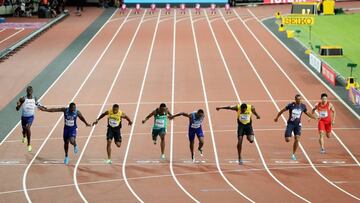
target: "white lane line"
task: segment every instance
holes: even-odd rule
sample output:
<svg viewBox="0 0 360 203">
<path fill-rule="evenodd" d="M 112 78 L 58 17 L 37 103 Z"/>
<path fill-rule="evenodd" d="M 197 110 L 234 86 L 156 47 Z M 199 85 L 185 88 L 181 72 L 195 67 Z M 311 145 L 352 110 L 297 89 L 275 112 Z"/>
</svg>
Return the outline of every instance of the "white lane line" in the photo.
<svg viewBox="0 0 360 203">
<path fill-rule="evenodd" d="M 108 91 L 103 104 L 99 112 L 97 118 L 101 114 L 105 106 L 118 78 L 123 67 L 124 63 L 127 58 L 129 52 L 133 42 L 142 23 L 143 19 L 145 15 L 145 11 L 144 14 L 141 19 L 134 35 L 129 46 L 121 63 L 118 69 L 114 79 Z M 95 128 L 95 126 L 93 126 L 90 132 L 79 157 L 75 165 L 75 167 L 73 173 L 73 180 L 77 191 L 83 201 L 87 203 L 88 202 L 87 200 L 81 191 L 78 184 L 77 175 L 78 167 L 84 154 L 90 140 Z M 131 13 L 131 9 L 125 19 L 117 30 L 115 34 L 109 43 L 110 45 L 113 42 L 126 22 L 127 19 Z"/>
<path fill-rule="evenodd" d="M 271 54 L 265 47 L 262 43 L 245 23 L 243 21 L 243 23 L 247 29 L 252 35 L 260 45 L 263 49 L 268 55 L 279 69 L 293 86 L 304 98 L 305 100 L 311 108 L 315 108 L 314 107 L 310 102 L 305 95 L 293 81 L 284 70 L 281 66 L 275 59 Z M 358 160 L 357 159 L 348 148 L 337 135 L 334 130 L 332 130 L 332 134 L 335 136 L 338 141 L 347 152 L 358 165 L 360 168 L 360 164 Z M 248 9 L 249 12 L 255 17 L 252 12 Z M 318 116 L 318 112 L 316 112 L 317 114 Z"/>
<path fill-rule="evenodd" d="M 72 187 L 75 185 L 72 183 L 70 184 L 66 184 L 49 186 L 33 188 L 29 188 L 28 191 L 37 191 L 54 189 L 59 188 Z M 124 181 L 124 179 L 112 179 L 108 180 L 105 180 L 86 182 L 79 183 L 79 185 L 90 185 L 107 183 L 118 182 Z M 281 166 L 282 167 L 277 166 L 275 167 L 270 167 L 270 170 L 279 170 L 300 169 L 307 169 L 312 167 L 310 166 L 285 166 L 287 167 Z M 258 168 L 254 168 L 250 169 L 245 169 L 225 170 L 222 172 L 226 173 L 230 173 L 237 172 L 241 173 L 258 171 L 262 171 L 265 169 L 261 168 L 257 169 Z M 187 173 L 177 174 L 177 176 L 189 176 L 200 175 L 215 174 L 219 173 L 217 169 L 214 171 L 201 172 Z M 149 176 L 143 176 L 131 178 L 127 179 L 131 180 L 154 179 L 170 177 L 170 173 L 165 175 Z M 3 195 L 16 193 L 23 192 L 23 190 L 18 189 L 20 190 L 16 190 L 6 191 L 0 192 L 0 195 Z M 334 166 L 325 165 L 321 166 L 317 166 L 323 168 L 329 168 L 346 167 L 348 166 Z"/>
<path fill-rule="evenodd" d="M 297 193 L 292 190 L 283 183 L 273 175 L 273 174 L 269 169 L 266 163 L 261 150 L 257 141 L 256 137 L 254 137 L 254 142 L 260 157 L 262 163 L 265 169 L 270 176 L 281 186 L 289 192 L 296 196 L 304 201 L 308 202 L 308 200 L 301 196 Z M 233 90 L 236 95 L 237 99 L 239 103 L 243 103 L 242 102 L 239 95 L 231 74 L 224 57 L 215 35 L 212 28 L 211 28 L 213 35 L 223 62 L 228 76 L 231 82 Z M 240 43 L 235 36 L 234 32 L 233 31 L 226 20 L 222 12 L 220 10 L 219 12 L 222 17 L 223 21 L 232 35 L 232 36 L 235 40 L 238 46 L 239 47 L 246 58 L 249 64 L 253 67 L 253 65 L 249 59 L 247 54 Z"/>
<path fill-rule="evenodd" d="M 8 40 L 26 29 L 22 28 L 16 32 L 15 33 L 0 41 L 0 44 Z"/>
<path fill-rule="evenodd" d="M 109 22 L 116 13 L 116 10 L 115 10 L 111 17 L 107 20 L 91 39 L 87 43 L 77 55 L 65 69 L 57 78 L 48 88 L 44 93 L 39 99 L 38 101 L 40 102 L 47 94 L 57 82 L 67 71 L 72 65 L 81 55 L 92 42 L 98 35 L 103 29 L 107 23 L 108 22 Z M 10 136 L 20 123 L 20 119 L 18 122 L 6 136 L 0 143 L 0 146 L 4 143 L 6 139 Z"/>
<path fill-rule="evenodd" d="M 319 82 L 323 84 L 323 86 L 327 88 L 332 94 L 333 95 L 349 110 L 356 118 L 360 120 L 360 116 L 351 108 L 348 105 L 343 99 L 336 94 L 325 82 L 320 79 L 318 75 L 317 75 L 313 72 L 311 70 L 303 61 L 299 59 L 299 57 L 294 54 L 288 47 L 271 32 L 256 16 L 249 10 L 250 14 L 253 15 L 256 20 L 272 35 L 284 48 L 288 50 L 288 52 L 292 55 L 305 67 L 307 71 L 313 75 Z M 271 18 L 273 17 L 268 17 Z"/>
<path fill-rule="evenodd" d="M 122 169 L 122 174 L 124 178 L 125 182 L 127 186 L 130 190 L 131 192 L 136 198 L 139 202 L 143 203 L 143 201 L 137 194 L 130 185 L 127 177 L 126 170 L 126 164 L 128 157 L 130 147 L 132 139 L 134 133 L 134 129 L 136 125 L 136 122 L 139 110 L 141 100 L 147 77 L 147 75 L 152 55 L 156 37 L 161 14 L 161 9 L 159 12 L 157 21 L 152 40 L 148 58 L 142 83 L 138 99 L 138 101 L 135 112 L 134 118 L 133 120 L 134 122 L 131 128 L 130 134 L 128 140 L 128 145 L 127 145 L 124 157 Z"/>
<path fill-rule="evenodd" d="M 255 202 L 253 200 L 248 197 L 236 188 L 226 177 L 222 171 L 221 167 L 220 167 L 216 143 L 214 136 L 210 111 L 209 109 L 209 105 L 207 101 L 207 95 L 206 90 L 203 73 L 202 70 L 202 65 L 200 60 L 200 56 L 198 46 L 195 30 L 194 25 L 194 21 L 193 21 L 191 12 L 190 11 L 190 16 L 192 31 L 196 54 L 197 57 L 198 67 L 200 74 L 204 99 L 208 116 L 207 116 L 209 123 L 210 132 L 214 150 L 214 154 L 217 168 L 220 174 L 227 184 L 233 189 L 247 200 L 251 202 Z"/>
<path fill-rule="evenodd" d="M 32 164 L 36 159 L 43 148 L 52 134 L 55 129 L 61 120 L 63 116 L 61 115 L 53 127 L 50 132 L 45 139 L 36 153 L 33 157 L 30 162 L 26 168 L 24 173 L 23 176 L 22 183 L 26 199 L 29 203 L 32 202 L 28 193 L 27 188 L 27 182 L 26 184 L 28 172 Z M 80 86 L 75 94 L 71 100 L 72 101 L 75 99 L 82 89 L 94 71 L 98 66 L 99 62 L 100 62 L 107 51 L 111 44 L 111 40 L 107 45 L 98 59 Z M 118 10 L 116 9 L 114 13 Z"/>
<path fill-rule="evenodd" d="M 173 27 L 173 40 L 172 59 L 172 79 L 171 108 L 171 113 L 174 114 L 174 110 L 175 90 L 175 81 L 176 61 L 176 33 L 177 29 L 176 28 L 176 10 L 174 10 Z M 174 129 L 174 122 L 172 118 L 171 123 L 170 142 L 170 166 L 169 164 L 171 174 L 173 178 L 176 183 L 187 196 L 191 198 L 194 202 L 199 203 L 200 203 L 197 199 L 190 194 L 182 185 L 177 178 L 173 168 L 173 151 Z"/>
<path fill-rule="evenodd" d="M 305 96 L 298 88 L 288 76 L 276 61 L 268 51 L 258 39 L 254 33 L 250 30 L 246 23 L 243 22 L 243 21 L 237 13 L 235 9 L 234 12 L 238 17 L 239 20 L 244 24 L 248 31 L 259 44 L 268 55 L 282 72 L 287 78 L 292 85 L 296 88 L 299 93 L 303 95 L 304 99 L 306 100 Z M 310 163 L 316 173 L 327 182 L 331 185 L 353 198 L 359 200 L 360 200 L 360 198 L 357 197 L 341 188 L 332 182 L 327 178 L 314 166 L 312 161 L 305 150 L 300 142 L 299 141 L 299 145 L 309 163 Z M 272 95 L 271 94 L 265 84 L 264 84 L 259 75 L 259 79 L 263 85 L 270 98 L 273 99 Z M 277 110 L 280 111 L 280 109 L 278 105 L 274 100 L 273 102 Z M 282 116 L 284 123 L 287 123 L 287 119 L 286 121 L 284 114 Z M 312 105 L 308 102 L 310 106 Z"/>
</svg>

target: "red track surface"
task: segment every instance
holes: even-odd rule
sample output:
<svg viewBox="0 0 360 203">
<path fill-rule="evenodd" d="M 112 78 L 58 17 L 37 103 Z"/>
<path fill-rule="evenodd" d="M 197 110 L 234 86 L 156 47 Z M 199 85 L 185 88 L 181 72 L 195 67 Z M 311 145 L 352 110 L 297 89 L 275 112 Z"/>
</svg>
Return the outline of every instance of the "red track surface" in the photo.
<svg viewBox="0 0 360 203">
<path fill-rule="evenodd" d="M 329 96 L 337 109 L 336 138 L 326 139 L 327 154 L 320 155 L 317 139 L 316 122 L 303 120 L 304 128 L 301 142 L 303 149 L 298 151 L 298 162 L 288 162 L 292 145 L 284 142 L 283 133 L 285 123 L 281 119 L 277 124 L 272 121 L 278 109 L 289 103 L 297 92 L 303 94 L 308 109 L 318 100 L 320 93 L 329 91 L 297 61 L 249 12 L 254 12 L 256 16 L 266 17 L 278 9 L 270 6 L 249 9 L 243 8 L 236 9 L 239 19 L 234 13 L 222 16 L 218 13 L 214 15 L 176 15 L 176 23 L 174 27 L 174 15 L 145 14 L 144 19 L 139 15 L 130 14 L 127 20 L 125 15 L 116 14 L 41 101 L 46 105 L 65 105 L 73 99 L 88 120 L 94 120 L 98 114 L 117 102 L 131 118 L 136 118 L 133 128 L 123 125 L 123 142 L 120 149 L 113 147 L 113 165 L 105 165 L 105 121 L 93 129 L 80 126 L 77 140 L 82 153 L 76 157 L 71 153 L 70 166 L 63 166 L 62 119 L 59 114 L 38 113 L 33 127 L 33 153 L 25 153 L 25 146 L 19 142 L 20 127 L 15 130 L 0 147 L 0 168 L 1 175 L 0 202 L 26 202 L 25 192 L 33 202 L 80 202 L 85 199 L 90 202 L 170 202 L 188 202 L 192 201 L 209 202 L 304 202 L 356 202 L 360 195 L 360 180 L 358 159 L 360 154 L 358 134 L 360 123 L 333 95 Z M 174 100 L 174 112 L 184 111 L 189 112 L 203 107 L 207 119 L 203 127 L 205 131 L 205 157 L 198 163 L 190 163 L 187 135 L 187 119 L 179 118 L 174 121 L 173 129 L 169 126 L 166 141 L 167 162 L 159 162 L 159 146 L 154 147 L 150 137 L 151 123 L 142 126 L 141 120 L 162 101 L 170 107 Z M 254 122 L 257 143 L 251 144 L 244 140 L 243 153 L 246 161 L 244 167 L 236 164 L 236 115 L 230 112 L 216 112 L 215 107 L 219 105 L 234 105 L 240 100 L 254 104 L 262 118 Z"/>
</svg>

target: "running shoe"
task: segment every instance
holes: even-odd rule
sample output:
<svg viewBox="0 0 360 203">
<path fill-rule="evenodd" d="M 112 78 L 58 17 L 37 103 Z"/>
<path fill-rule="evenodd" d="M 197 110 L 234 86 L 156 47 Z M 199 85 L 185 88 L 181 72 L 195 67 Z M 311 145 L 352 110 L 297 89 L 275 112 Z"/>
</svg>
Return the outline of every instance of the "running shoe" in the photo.
<svg viewBox="0 0 360 203">
<path fill-rule="evenodd" d="M 325 149 L 321 148 L 320 152 L 321 154 L 325 154 Z"/>
<path fill-rule="evenodd" d="M 69 157 L 67 155 L 64 160 L 64 164 L 67 165 L 69 164 Z"/>
<path fill-rule="evenodd" d="M 26 137 L 22 136 L 21 142 L 24 143 L 26 143 L 27 139 Z"/>
<path fill-rule="evenodd" d="M 199 153 L 201 157 L 205 156 L 203 154 L 203 150 L 198 148 Z"/>
<path fill-rule="evenodd" d="M 291 158 L 294 162 L 295 161 L 297 160 L 296 156 L 293 154 L 292 153 Z"/>
<path fill-rule="evenodd" d="M 157 141 L 156 137 L 157 138 L 156 136 L 152 136 L 152 139 L 155 146 L 157 142 Z"/>
<path fill-rule="evenodd" d="M 77 154 L 79 150 L 78 145 L 75 145 L 74 148 L 74 153 Z"/>
<path fill-rule="evenodd" d="M 242 159 L 239 159 L 238 161 L 239 165 L 243 165 L 244 163 Z"/>
<path fill-rule="evenodd" d="M 193 154 L 191 157 L 193 163 L 195 163 L 195 156 Z"/>
<path fill-rule="evenodd" d="M 165 154 L 162 154 L 161 157 L 162 160 L 165 160 L 166 158 Z"/>
<path fill-rule="evenodd" d="M 112 164 L 112 160 L 111 159 L 107 159 L 106 162 L 108 164 Z"/>
<path fill-rule="evenodd" d="M 28 152 L 31 152 L 32 151 L 32 147 L 33 146 L 29 145 L 27 147 Z"/>
</svg>

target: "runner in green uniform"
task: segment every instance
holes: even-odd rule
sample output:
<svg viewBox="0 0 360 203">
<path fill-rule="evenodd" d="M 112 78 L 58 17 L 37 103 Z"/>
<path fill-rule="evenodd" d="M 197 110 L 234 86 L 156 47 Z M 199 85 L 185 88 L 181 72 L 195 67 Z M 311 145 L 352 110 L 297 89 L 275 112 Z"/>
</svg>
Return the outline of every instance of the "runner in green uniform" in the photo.
<svg viewBox="0 0 360 203">
<path fill-rule="evenodd" d="M 161 159 L 165 160 L 165 152 L 164 154 L 165 148 L 165 137 L 167 130 L 167 124 L 168 118 L 172 118 L 172 114 L 171 114 L 166 106 L 166 104 L 162 103 L 159 108 L 156 109 L 149 114 L 142 122 L 143 124 L 149 119 L 154 116 L 154 123 L 152 131 L 152 138 L 154 145 L 156 145 L 157 137 L 160 136 L 161 140 Z"/>
</svg>

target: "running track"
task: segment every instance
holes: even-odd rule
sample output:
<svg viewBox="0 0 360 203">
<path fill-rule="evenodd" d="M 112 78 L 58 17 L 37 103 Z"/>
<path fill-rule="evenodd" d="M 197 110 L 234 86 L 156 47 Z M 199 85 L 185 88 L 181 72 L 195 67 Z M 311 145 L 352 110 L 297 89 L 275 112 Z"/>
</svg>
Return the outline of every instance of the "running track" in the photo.
<svg viewBox="0 0 360 203">
<path fill-rule="evenodd" d="M 113 147 L 113 165 L 104 165 L 106 141 L 104 137 L 106 127 L 105 120 L 93 128 L 86 128 L 80 123 L 77 141 L 81 151 L 76 158 L 70 150 L 70 166 L 63 166 L 62 118 L 60 114 L 38 113 L 33 128 L 33 153 L 25 153 L 25 146 L 19 142 L 20 130 L 18 126 L 0 146 L 1 174 L 0 202 L 65 202 L 120 202 L 192 202 L 358 202 L 360 197 L 360 182 L 359 163 L 360 153 L 358 135 L 360 123 L 333 95 L 329 96 L 338 111 L 335 129 L 336 136 L 326 140 L 327 153 L 320 156 L 315 122 L 303 118 L 304 128 L 297 162 L 289 162 L 292 144 L 284 143 L 283 132 L 285 120 L 274 123 L 273 118 L 278 110 L 291 101 L 296 93 L 301 93 L 308 108 L 318 100 L 319 94 L 328 90 L 297 61 L 260 23 L 257 19 L 272 15 L 273 10 L 258 8 L 238 8 L 228 15 L 221 9 L 216 15 L 204 14 L 166 15 L 162 13 L 136 15 L 115 13 L 111 19 L 51 88 L 42 99 L 42 103 L 48 106 L 66 105 L 73 99 L 88 121 L 92 121 L 114 103 L 119 103 L 122 110 L 136 120 L 132 127 L 123 125 L 123 143 L 120 149 Z M 176 119 L 169 127 L 166 143 L 167 162 L 159 162 L 159 146 L 154 147 L 150 139 L 151 121 L 142 126 L 141 120 L 161 102 L 166 102 L 173 112 L 185 111 L 189 112 L 202 107 L 206 112 L 205 133 L 205 157 L 194 164 L 189 162 L 188 142 L 186 136 L 187 120 L 183 118 Z M 256 143 L 250 144 L 245 140 L 243 147 L 244 167 L 236 164 L 236 116 L 233 112 L 215 111 L 217 105 L 233 105 L 240 101 L 253 103 L 261 116 L 261 120 L 254 120 Z"/>
</svg>

